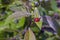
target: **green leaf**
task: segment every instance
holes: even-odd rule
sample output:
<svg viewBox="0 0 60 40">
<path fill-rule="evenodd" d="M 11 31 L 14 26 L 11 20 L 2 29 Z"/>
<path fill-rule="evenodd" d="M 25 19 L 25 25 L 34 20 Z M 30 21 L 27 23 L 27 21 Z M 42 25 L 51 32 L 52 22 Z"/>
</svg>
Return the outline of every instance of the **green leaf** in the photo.
<svg viewBox="0 0 60 40">
<path fill-rule="evenodd" d="M 35 7 L 34 14 L 34 18 L 40 18 L 40 21 L 39 22 L 35 22 L 37 26 L 41 29 L 42 25 L 42 18 L 40 14 L 39 13 L 38 9 L 36 8 Z"/>
<path fill-rule="evenodd" d="M 5 40 L 7 38 L 4 37 L 4 33 L 3 30 L 0 34 L 0 40 Z"/>
<path fill-rule="evenodd" d="M 25 17 L 24 17 L 20 19 L 18 24 L 13 23 L 15 22 L 9 21 L 11 22 L 7 21 L 9 22 L 5 24 L 4 25 L 2 21 L 0 28 L 0 32 L 6 29 L 7 28 L 11 30 L 15 30 L 21 27 L 23 27 L 23 26 L 25 22 Z M 9 25 L 10 22 L 11 25 Z"/>
<path fill-rule="evenodd" d="M 24 39 L 25 40 L 36 40 L 35 36 L 31 29 L 29 28 L 25 34 Z"/>
<path fill-rule="evenodd" d="M 45 12 L 47 15 L 47 11 L 45 10 L 46 9 L 41 6 L 39 6 L 38 9 L 40 15 L 43 16 L 43 12 Z"/>
<path fill-rule="evenodd" d="M 18 20 L 20 21 L 17 23 L 16 23 L 13 21 L 12 21 L 9 23 L 12 25 L 8 26 L 10 30 L 15 30 L 21 27 L 23 27 L 23 26 L 25 22 L 25 17 L 22 18 Z M 7 25 L 9 25 L 8 23 Z"/>
<path fill-rule="evenodd" d="M 57 12 L 57 5 L 56 0 L 50 0 L 51 6 L 51 7 L 53 10 L 53 11 Z"/>
<path fill-rule="evenodd" d="M 30 15 L 27 11 L 16 11 L 16 12 L 10 15 L 6 18 L 4 26 L 5 25 L 9 23 L 13 20 L 15 19 L 19 19 L 23 17 L 26 17 Z"/>
<path fill-rule="evenodd" d="M 45 40 L 54 40 L 55 37 L 50 37 Z"/>
<path fill-rule="evenodd" d="M 36 24 L 39 28 L 40 30 L 42 26 L 42 20 L 38 21 L 40 22 L 35 22 Z"/>
<path fill-rule="evenodd" d="M 16 23 L 11 23 L 11 29 L 15 30 L 13 29 L 19 29 L 17 28 L 23 27 L 23 26 L 25 22 L 25 17 L 21 18 L 19 21 L 19 23 L 15 24 Z"/>
<path fill-rule="evenodd" d="M 59 7 L 57 11 L 58 13 L 60 16 L 60 11 Z"/>
</svg>

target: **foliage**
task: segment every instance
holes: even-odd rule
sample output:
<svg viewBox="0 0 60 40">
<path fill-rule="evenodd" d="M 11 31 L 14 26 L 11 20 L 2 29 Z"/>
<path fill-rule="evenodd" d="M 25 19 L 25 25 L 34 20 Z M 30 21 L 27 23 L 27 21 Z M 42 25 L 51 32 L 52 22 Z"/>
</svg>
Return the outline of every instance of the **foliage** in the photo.
<svg viewBox="0 0 60 40">
<path fill-rule="evenodd" d="M 16 39 L 14 40 L 60 40 L 60 36 L 59 38 L 60 34 L 60 30 L 59 32 L 60 28 L 59 30 L 60 26 L 60 20 L 59 22 L 60 18 L 60 9 L 58 9 L 57 4 L 55 0 L 51 0 L 45 1 L 47 0 L 40 0 L 42 1 L 38 0 L 0 0 L 0 40 L 10 40 L 8 39 L 12 40 Z M 38 20 L 38 19 L 35 18 L 39 18 L 39 20 L 38 22 L 37 23 L 34 19 Z M 55 13 L 59 15 L 54 15 Z"/>
</svg>

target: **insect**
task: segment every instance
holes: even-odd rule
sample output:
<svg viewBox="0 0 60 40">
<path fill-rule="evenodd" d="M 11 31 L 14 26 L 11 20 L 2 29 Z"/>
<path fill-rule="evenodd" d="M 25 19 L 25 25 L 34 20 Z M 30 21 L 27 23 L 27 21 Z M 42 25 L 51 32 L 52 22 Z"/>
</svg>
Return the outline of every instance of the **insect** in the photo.
<svg viewBox="0 0 60 40">
<path fill-rule="evenodd" d="M 40 20 L 40 18 L 34 18 L 35 23 L 36 22 L 39 22 Z"/>
</svg>

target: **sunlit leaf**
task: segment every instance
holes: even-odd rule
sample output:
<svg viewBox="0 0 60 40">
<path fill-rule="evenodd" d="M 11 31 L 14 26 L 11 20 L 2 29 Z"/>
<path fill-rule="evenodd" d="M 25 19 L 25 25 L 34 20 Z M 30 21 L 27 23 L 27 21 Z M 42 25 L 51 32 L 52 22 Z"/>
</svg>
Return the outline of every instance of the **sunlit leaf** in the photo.
<svg viewBox="0 0 60 40">
<path fill-rule="evenodd" d="M 12 30 L 17 29 L 19 29 L 17 28 L 23 27 L 23 26 L 25 22 L 25 17 L 24 17 L 20 19 L 19 18 L 19 22 L 17 24 L 13 22 L 9 22 L 11 23 L 11 25 L 10 29 L 14 29 Z"/>
<path fill-rule="evenodd" d="M 18 11 L 14 13 L 10 15 L 9 15 L 5 21 L 5 25 L 6 24 L 10 23 L 13 19 L 20 19 L 20 18 L 29 16 L 30 14 L 26 12 Z"/>
<path fill-rule="evenodd" d="M 41 18 L 39 22 L 35 22 L 39 28 L 40 30 L 42 26 L 42 21 Z"/>
<path fill-rule="evenodd" d="M 40 18 L 40 21 L 39 22 L 35 22 L 37 26 L 41 29 L 42 25 L 42 18 L 40 14 L 39 13 L 38 9 L 36 8 L 35 7 L 34 14 L 34 18 Z"/>
<path fill-rule="evenodd" d="M 25 34 L 24 39 L 25 40 L 36 40 L 35 36 L 31 29 L 29 28 Z"/>
</svg>

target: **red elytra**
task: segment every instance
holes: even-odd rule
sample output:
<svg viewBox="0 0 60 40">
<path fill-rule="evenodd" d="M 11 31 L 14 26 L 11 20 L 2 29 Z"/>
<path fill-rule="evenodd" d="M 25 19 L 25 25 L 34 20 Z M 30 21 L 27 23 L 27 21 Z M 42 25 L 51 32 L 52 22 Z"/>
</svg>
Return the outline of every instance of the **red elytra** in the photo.
<svg viewBox="0 0 60 40">
<path fill-rule="evenodd" d="M 35 23 L 36 22 L 39 22 L 40 20 L 40 18 L 34 18 Z"/>
</svg>

